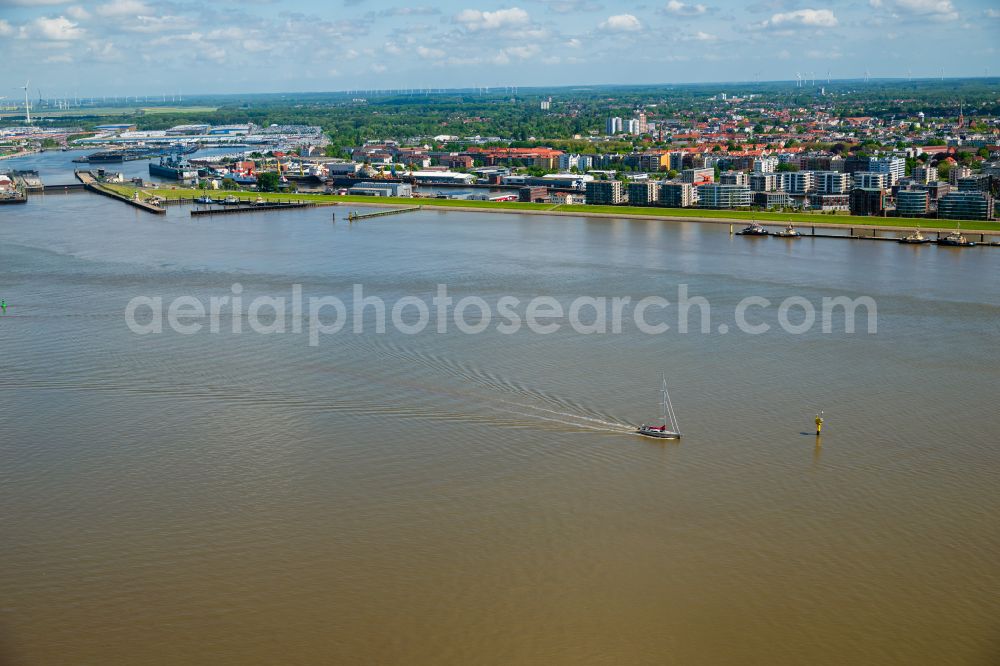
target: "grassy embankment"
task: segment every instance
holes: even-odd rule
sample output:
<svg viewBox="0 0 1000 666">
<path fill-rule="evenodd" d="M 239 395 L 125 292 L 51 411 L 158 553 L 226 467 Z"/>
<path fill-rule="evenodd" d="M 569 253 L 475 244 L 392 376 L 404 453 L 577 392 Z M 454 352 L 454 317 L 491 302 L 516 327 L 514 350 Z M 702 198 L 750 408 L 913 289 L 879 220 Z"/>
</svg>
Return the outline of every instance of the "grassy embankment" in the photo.
<svg viewBox="0 0 1000 666">
<path fill-rule="evenodd" d="M 233 192 L 213 190 L 208 192 L 216 198 L 232 195 L 245 200 L 254 201 L 259 196 L 266 200 L 298 201 L 331 204 L 335 203 L 421 205 L 426 207 L 457 208 L 472 208 L 488 210 L 517 210 L 521 211 L 570 213 L 583 215 L 598 214 L 658 218 L 683 218 L 743 221 L 751 220 L 782 223 L 789 221 L 802 225 L 815 224 L 833 224 L 858 227 L 874 226 L 912 229 L 916 227 L 954 229 L 958 224 L 952 220 L 905 218 L 882 218 L 810 213 L 787 213 L 621 206 L 567 205 L 426 198 L 405 198 L 353 196 L 295 193 L 263 193 L 240 191 Z M 196 198 L 204 194 L 201 190 L 189 188 L 147 188 L 139 191 L 147 195 L 154 195 L 165 199 Z M 961 221 L 962 229 L 970 231 L 1000 231 L 1000 222 Z M 125 185 L 108 186 L 130 197 L 136 188 Z"/>
</svg>

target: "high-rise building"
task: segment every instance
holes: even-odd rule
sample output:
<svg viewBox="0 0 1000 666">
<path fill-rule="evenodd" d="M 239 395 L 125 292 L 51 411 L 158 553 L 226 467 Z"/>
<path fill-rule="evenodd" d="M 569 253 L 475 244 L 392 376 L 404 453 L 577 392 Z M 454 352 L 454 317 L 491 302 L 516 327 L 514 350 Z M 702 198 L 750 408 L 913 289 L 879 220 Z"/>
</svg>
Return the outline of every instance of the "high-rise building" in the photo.
<svg viewBox="0 0 1000 666">
<path fill-rule="evenodd" d="M 630 205 L 639 206 L 644 206 L 653 205 L 658 202 L 661 184 L 657 182 L 645 181 L 647 182 L 631 182 L 627 186 L 628 201 Z"/>
<path fill-rule="evenodd" d="M 815 189 L 814 184 L 814 173 L 810 171 L 800 171 L 796 172 L 781 172 L 782 189 L 791 194 L 804 194 Z"/>
<path fill-rule="evenodd" d="M 763 172 L 761 173 L 753 173 L 749 174 L 749 185 L 752 191 L 759 192 L 768 192 L 780 190 L 781 186 L 781 181 L 780 174 L 774 173 Z"/>
<path fill-rule="evenodd" d="M 883 173 L 888 175 L 888 186 L 895 186 L 905 174 L 905 161 L 903 158 L 894 156 L 886 156 L 888 157 L 874 158 L 869 161 L 869 166 L 868 171 L 878 173 Z"/>
<path fill-rule="evenodd" d="M 779 163 L 778 157 L 768 156 L 764 156 L 754 159 L 753 165 L 753 171 L 759 173 L 768 173 L 775 172 Z"/>
<path fill-rule="evenodd" d="M 878 188 L 855 188 L 850 191 L 849 208 L 851 215 L 868 216 L 876 215 L 879 216 L 884 215 L 886 194 L 884 189 Z"/>
<path fill-rule="evenodd" d="M 926 189 L 898 190 L 896 197 L 896 208 L 898 217 L 922 217 L 927 215 L 929 208 L 929 196 Z"/>
<path fill-rule="evenodd" d="M 958 180 L 969 176 L 973 173 L 970 168 L 962 165 L 954 165 L 949 172 L 948 176 L 949 178 L 949 183 L 953 186 L 957 186 Z"/>
<path fill-rule="evenodd" d="M 666 171 L 669 167 L 669 155 L 661 152 L 649 151 L 638 155 L 637 164 L 638 168 L 644 171 L 655 172 Z"/>
<path fill-rule="evenodd" d="M 625 199 L 625 190 L 622 182 L 617 180 L 606 180 L 604 181 L 590 181 L 586 183 L 585 203 L 595 205 L 615 205 L 623 203 Z"/>
<path fill-rule="evenodd" d="M 863 172 L 870 171 L 869 166 L 870 158 L 866 156 L 850 155 L 844 161 L 844 171 L 848 173 Z"/>
<path fill-rule="evenodd" d="M 610 136 L 619 134 L 623 132 L 623 122 L 621 117 L 609 117 L 606 124 L 606 134 Z"/>
<path fill-rule="evenodd" d="M 959 192 L 976 192 L 976 191 L 989 193 L 991 188 L 991 176 L 982 174 L 977 174 L 968 176 L 958 179 L 957 184 L 957 188 Z"/>
<path fill-rule="evenodd" d="M 719 183 L 725 184 L 749 186 L 749 174 L 739 171 L 725 171 L 720 173 Z"/>
<path fill-rule="evenodd" d="M 639 134 L 645 134 L 649 131 L 647 116 L 645 112 L 641 111 L 637 113 L 638 129 Z"/>
<path fill-rule="evenodd" d="M 540 110 L 550 110 L 551 106 L 551 97 L 547 98 L 548 99 L 541 100 L 540 105 Z"/>
<path fill-rule="evenodd" d="M 941 181 L 938 181 L 919 186 L 919 189 L 924 189 L 928 192 L 930 200 L 933 202 L 937 201 L 945 195 L 952 191 L 952 187 L 949 183 Z"/>
<path fill-rule="evenodd" d="M 873 188 L 880 189 L 884 189 L 888 187 L 888 174 L 872 172 L 853 172 L 853 188 L 869 189 Z"/>
<path fill-rule="evenodd" d="M 564 153 L 558 156 L 558 167 L 560 171 L 567 172 L 574 168 L 582 172 L 586 171 L 592 167 L 593 163 L 593 158 L 589 155 L 585 155 Z"/>
<path fill-rule="evenodd" d="M 751 192 L 748 186 L 721 184 L 712 183 L 699 187 L 699 206 L 705 208 L 719 209 L 740 208 L 750 207 L 752 201 Z"/>
<path fill-rule="evenodd" d="M 820 194 L 847 194 L 851 188 L 851 175 L 843 172 L 833 171 L 819 171 L 814 173 L 816 192 Z"/>
<path fill-rule="evenodd" d="M 982 192 L 967 191 L 965 192 L 951 192 L 940 199 L 938 203 L 938 217 L 944 219 L 979 220 L 988 220 L 993 217 L 994 209 L 994 202 L 991 196 Z"/>
<path fill-rule="evenodd" d="M 626 130 L 628 134 L 635 136 L 640 135 L 640 124 L 638 119 L 633 118 L 627 121 L 627 126 Z"/>
<path fill-rule="evenodd" d="M 714 182 L 714 168 L 693 168 L 691 169 L 683 169 L 681 176 L 682 182 L 696 184 L 707 182 Z"/>
<path fill-rule="evenodd" d="M 663 206 L 677 208 L 694 206 L 694 188 L 692 184 L 686 183 L 669 182 L 661 185 L 659 192 L 659 204 Z"/>
<path fill-rule="evenodd" d="M 925 184 L 937 181 L 938 177 L 938 172 L 937 167 L 929 165 L 921 165 L 914 168 L 912 175 L 915 182 Z"/>
</svg>

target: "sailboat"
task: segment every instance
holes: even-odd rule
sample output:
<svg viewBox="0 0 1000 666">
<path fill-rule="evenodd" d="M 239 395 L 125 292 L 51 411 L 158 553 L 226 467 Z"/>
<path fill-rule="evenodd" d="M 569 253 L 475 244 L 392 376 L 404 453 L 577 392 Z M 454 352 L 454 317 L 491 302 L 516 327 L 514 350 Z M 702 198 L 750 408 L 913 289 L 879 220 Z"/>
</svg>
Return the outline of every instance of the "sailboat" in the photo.
<svg viewBox="0 0 1000 666">
<path fill-rule="evenodd" d="M 666 380 L 664 375 L 662 383 L 660 407 L 661 405 L 661 426 L 644 424 L 636 429 L 636 433 L 641 435 L 663 439 L 680 439 L 681 435 L 675 413 L 668 392 Z"/>
</svg>

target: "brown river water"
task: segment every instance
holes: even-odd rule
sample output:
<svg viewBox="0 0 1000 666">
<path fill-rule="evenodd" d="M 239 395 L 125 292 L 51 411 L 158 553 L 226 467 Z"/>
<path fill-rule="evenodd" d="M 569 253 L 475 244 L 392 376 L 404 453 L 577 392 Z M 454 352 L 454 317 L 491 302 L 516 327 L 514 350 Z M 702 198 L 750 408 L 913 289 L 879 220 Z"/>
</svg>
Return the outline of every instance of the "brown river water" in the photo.
<svg viewBox="0 0 1000 666">
<path fill-rule="evenodd" d="M 328 207 L 197 219 L 178 206 L 159 218 L 92 194 L 44 196 L 0 210 L 0 295 L 9 306 L 0 319 L 0 665 L 270 664 L 995 664 L 1000 662 L 1000 361 L 1000 251 L 838 240 L 730 237 L 726 225 L 422 211 L 349 224 Z M 680 284 L 712 305 L 709 332 L 646 334 L 627 321 L 620 333 L 497 331 L 495 319 L 484 332 L 354 333 L 350 325 L 310 346 L 307 333 L 259 334 L 223 318 L 219 332 L 134 334 L 125 323 L 125 307 L 136 296 L 207 299 L 231 292 L 240 283 L 245 303 L 260 295 L 285 296 L 298 283 L 306 296 L 335 296 L 352 308 L 353 284 L 391 304 L 406 295 L 429 300 L 441 283 L 454 295 L 497 299 L 664 296 L 674 302 Z M 877 332 L 813 329 L 798 335 L 782 331 L 773 310 L 752 311 L 772 329 L 757 336 L 737 330 L 734 308 L 750 295 L 769 299 L 871 296 L 877 304 Z M 629 427 L 656 419 L 660 373 L 666 373 L 684 438 L 671 444 L 635 436 Z M 818 410 L 827 416 L 821 440 L 811 431 Z"/>
</svg>

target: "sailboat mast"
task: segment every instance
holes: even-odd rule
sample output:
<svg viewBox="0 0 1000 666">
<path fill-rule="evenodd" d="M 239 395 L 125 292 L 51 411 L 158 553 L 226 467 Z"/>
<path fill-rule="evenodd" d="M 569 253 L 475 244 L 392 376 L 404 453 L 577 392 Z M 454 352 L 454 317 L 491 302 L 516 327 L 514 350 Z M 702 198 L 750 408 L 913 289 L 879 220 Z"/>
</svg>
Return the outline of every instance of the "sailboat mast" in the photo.
<svg viewBox="0 0 1000 666">
<path fill-rule="evenodd" d="M 668 392 L 666 380 L 664 375 L 661 392 L 662 394 L 662 408 L 664 425 L 669 424 L 671 429 L 676 432 L 680 432 L 679 426 Z"/>
<path fill-rule="evenodd" d="M 661 391 L 661 420 L 663 425 L 667 425 L 668 411 L 668 397 L 666 380 L 664 375 L 662 382 Z"/>
</svg>

